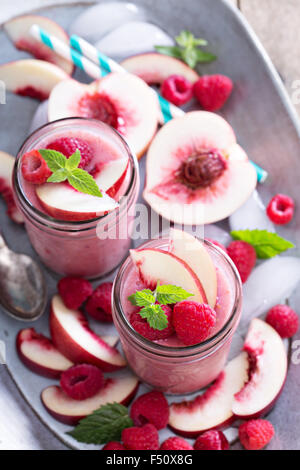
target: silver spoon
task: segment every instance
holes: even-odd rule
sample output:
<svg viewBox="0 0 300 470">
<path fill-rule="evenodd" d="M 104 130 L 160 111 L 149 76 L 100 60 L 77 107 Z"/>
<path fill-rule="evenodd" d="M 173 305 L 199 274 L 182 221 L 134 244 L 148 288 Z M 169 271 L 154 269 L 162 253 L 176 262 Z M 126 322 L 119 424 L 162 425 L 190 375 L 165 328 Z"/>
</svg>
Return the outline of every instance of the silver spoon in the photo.
<svg viewBox="0 0 300 470">
<path fill-rule="evenodd" d="M 9 315 L 19 320 L 28 321 L 34 320 L 41 316 L 45 310 L 47 299 L 47 291 L 45 279 L 43 273 L 37 263 L 29 256 L 22 254 L 17 254 L 8 248 L 1 234 L 0 235 L 0 303 Z"/>
</svg>

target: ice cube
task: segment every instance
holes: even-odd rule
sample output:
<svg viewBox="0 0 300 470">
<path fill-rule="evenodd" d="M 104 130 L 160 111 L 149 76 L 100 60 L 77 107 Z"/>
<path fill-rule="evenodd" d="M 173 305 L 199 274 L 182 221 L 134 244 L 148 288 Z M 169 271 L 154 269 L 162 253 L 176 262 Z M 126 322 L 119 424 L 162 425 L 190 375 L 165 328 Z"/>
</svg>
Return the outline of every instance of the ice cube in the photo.
<svg viewBox="0 0 300 470">
<path fill-rule="evenodd" d="M 69 28 L 69 33 L 78 35 L 93 43 L 97 41 L 106 34 L 123 24 L 130 21 L 137 21 L 146 19 L 144 11 L 133 3 L 127 2 L 126 3 L 114 1 L 107 3 L 101 3 L 86 9 L 83 13 L 78 16 Z"/>
<path fill-rule="evenodd" d="M 257 317 L 268 311 L 273 306 L 286 300 L 291 294 L 300 280 L 300 258 L 284 256 L 278 256 L 269 260 L 263 262 L 254 269 L 243 288 L 244 299 L 243 300 L 243 309 L 239 332 L 244 331 L 247 327 L 252 318 Z"/>
<path fill-rule="evenodd" d="M 275 232 L 275 228 L 273 224 L 268 217 L 266 213 L 265 207 L 257 191 L 254 191 L 250 198 L 246 202 L 245 204 L 232 214 L 229 218 L 229 223 L 231 230 L 242 230 L 247 229 L 251 230 L 255 229 L 266 230 L 271 232 Z"/>
<path fill-rule="evenodd" d="M 40 127 L 48 122 L 48 100 L 46 100 L 39 104 L 39 105 L 36 110 L 29 127 L 29 133 L 31 133 Z"/>
<path fill-rule="evenodd" d="M 136 54 L 155 50 L 153 46 L 157 45 L 172 46 L 174 43 L 171 37 L 168 35 L 161 29 L 153 24 L 139 21 L 133 21 L 122 25 L 115 29 L 98 41 L 95 45 L 98 50 L 108 56 L 116 60 L 121 60 L 129 56 Z"/>
<path fill-rule="evenodd" d="M 217 241 L 225 246 L 227 246 L 232 240 L 232 239 L 229 233 L 225 230 L 214 224 L 209 224 L 204 226 L 204 236 L 205 238 L 209 238 Z"/>
</svg>

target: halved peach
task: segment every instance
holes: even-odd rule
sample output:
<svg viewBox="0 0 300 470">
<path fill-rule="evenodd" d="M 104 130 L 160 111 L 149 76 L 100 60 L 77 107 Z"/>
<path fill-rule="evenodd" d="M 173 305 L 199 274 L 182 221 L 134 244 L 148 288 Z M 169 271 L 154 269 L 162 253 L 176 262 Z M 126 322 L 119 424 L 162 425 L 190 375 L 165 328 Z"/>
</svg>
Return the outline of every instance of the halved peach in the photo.
<svg viewBox="0 0 300 470">
<path fill-rule="evenodd" d="M 23 15 L 7 21 L 4 25 L 4 30 L 17 49 L 26 51 L 32 54 L 37 59 L 48 61 L 56 65 L 65 71 L 68 75 L 72 74 L 74 67 L 73 63 L 63 58 L 45 45 L 39 42 L 30 35 L 29 31 L 32 25 L 36 24 L 46 31 L 67 44 L 68 44 L 69 40 L 68 36 L 61 26 L 52 20 L 48 18 L 37 15 Z"/>
<path fill-rule="evenodd" d="M 87 86 L 71 79 L 60 84 L 52 91 L 49 101 L 48 116 L 50 121 L 67 117 L 77 116 L 98 119 L 110 125 L 119 131 L 127 141 L 132 150 L 139 157 L 144 153 L 156 131 L 158 120 L 158 101 L 152 90 L 139 78 L 129 74 L 111 73 L 102 79 L 95 81 Z"/>
<path fill-rule="evenodd" d="M 33 59 L 24 59 L 0 65 L 0 78 L 5 84 L 6 90 L 24 96 L 28 96 L 36 99 L 43 100 L 48 98 L 52 89 L 60 82 L 69 76 L 59 67 L 46 61 Z"/>
<path fill-rule="evenodd" d="M 144 198 L 154 210 L 167 219 L 180 224 L 208 224 L 225 218 L 231 214 L 246 201 L 255 188 L 257 180 L 255 169 L 248 159 L 245 153 L 237 143 L 233 129 L 223 118 L 213 113 L 202 111 L 194 111 L 167 123 L 157 134 L 149 147 L 146 164 L 146 183 L 144 193 Z"/>
<path fill-rule="evenodd" d="M 199 77 L 198 73 L 180 60 L 163 54 L 153 52 L 138 54 L 130 57 L 121 62 L 121 64 L 127 71 L 140 77 L 149 84 L 160 84 L 171 75 L 181 75 L 193 83 L 197 81 Z"/>
</svg>

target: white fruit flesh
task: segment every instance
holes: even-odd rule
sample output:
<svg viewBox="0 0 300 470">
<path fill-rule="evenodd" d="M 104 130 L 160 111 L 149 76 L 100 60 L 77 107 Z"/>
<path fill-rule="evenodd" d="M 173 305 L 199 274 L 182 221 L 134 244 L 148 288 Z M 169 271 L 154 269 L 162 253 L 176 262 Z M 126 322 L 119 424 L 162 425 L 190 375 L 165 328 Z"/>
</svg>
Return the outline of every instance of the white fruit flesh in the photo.
<svg viewBox="0 0 300 470">
<path fill-rule="evenodd" d="M 4 189 L 8 187 L 11 192 L 12 190 L 12 178 L 13 170 L 15 162 L 15 158 L 11 155 L 5 152 L 0 151 L 0 188 L 4 184 Z M 23 217 L 21 213 L 14 204 L 13 207 L 8 207 L 9 214 L 13 220 L 17 223 L 24 223 Z M 1 183 L 3 179 L 2 184 Z"/>
<path fill-rule="evenodd" d="M 135 76 L 129 74 L 117 73 L 111 73 L 102 79 L 94 82 L 89 85 L 83 85 L 73 79 L 60 84 L 52 91 L 49 101 L 48 117 L 50 121 L 67 117 L 83 115 L 79 105 L 80 99 L 85 96 L 97 94 L 108 98 L 113 105 L 119 118 L 123 121 L 124 125 L 121 132 L 133 152 L 140 156 L 144 153 L 156 131 L 158 120 L 158 101 L 154 93 L 142 80 Z"/>
<path fill-rule="evenodd" d="M 149 147 L 146 165 L 146 184 L 144 192 L 144 198 L 156 212 L 168 219 L 180 224 L 208 224 L 225 218 L 231 214 L 246 201 L 255 188 L 257 180 L 255 169 L 239 146 L 236 146 L 236 140 L 232 129 L 226 121 L 218 115 L 203 111 L 195 111 L 169 122 L 159 131 Z M 190 191 L 184 184 L 176 182 L 174 175 L 181 165 L 188 157 L 202 149 L 216 149 L 222 153 L 227 163 L 227 167 L 224 172 L 211 186 Z"/>
<path fill-rule="evenodd" d="M 68 78 L 68 75 L 61 69 L 55 65 L 41 60 L 31 59 L 26 59 L 8 63 L 0 66 L 0 78 L 5 84 L 7 91 L 11 91 L 15 93 L 19 93 L 29 88 L 35 91 L 43 96 L 43 98 L 47 98 L 54 87 L 60 82 Z"/>
<path fill-rule="evenodd" d="M 245 386 L 235 397 L 232 408 L 234 414 L 239 417 L 256 417 L 261 415 L 269 409 L 279 395 L 283 387 L 286 378 L 287 370 L 287 356 L 283 341 L 276 331 L 270 325 L 259 319 L 253 319 L 250 326 L 245 342 L 244 349 L 250 353 L 252 367 L 250 371 L 250 379 Z"/>
<path fill-rule="evenodd" d="M 37 24 L 42 28 L 68 45 L 68 37 L 64 30 L 56 23 L 48 18 L 36 15 L 23 15 L 8 21 L 4 25 L 4 29 L 10 39 L 18 49 L 25 50 L 31 53 L 38 58 L 51 62 L 62 68 L 69 76 L 73 71 L 73 65 L 71 61 L 64 59 L 46 46 L 41 44 L 32 37 L 29 32 L 30 29 L 33 24 Z"/>
<path fill-rule="evenodd" d="M 141 249 L 139 250 L 131 250 L 130 253 L 132 260 L 136 266 L 143 281 L 149 287 L 155 288 L 158 280 L 162 284 L 172 284 L 182 288 L 194 295 L 189 299 L 201 303 L 206 303 L 205 293 L 201 284 L 195 273 L 191 269 L 185 262 L 172 254 L 158 249 Z"/>
<path fill-rule="evenodd" d="M 95 178 L 96 183 L 100 189 L 106 192 L 108 190 L 123 176 L 127 168 L 128 164 L 128 158 L 119 158 L 121 159 L 114 160 L 104 165 L 99 173 Z"/>
<path fill-rule="evenodd" d="M 126 402 L 126 399 L 133 394 L 138 385 L 138 379 L 134 376 L 130 374 L 124 377 L 108 379 L 108 381 L 104 387 L 93 397 L 83 400 L 75 400 L 66 395 L 60 387 L 54 386 L 50 386 L 43 390 L 41 397 L 44 404 L 49 411 L 61 417 L 82 417 L 86 416 L 107 403 L 119 403 Z"/>
<path fill-rule="evenodd" d="M 234 396 L 243 386 L 248 378 L 248 359 L 246 353 L 242 353 L 227 364 L 219 379 L 201 396 L 197 397 L 193 402 L 184 402 L 171 405 L 170 410 L 169 426 L 177 432 L 181 434 L 190 435 L 196 435 L 207 430 L 220 427 L 224 424 L 229 423 L 233 417 L 232 406 Z"/>
<path fill-rule="evenodd" d="M 155 53 L 145 53 L 143 54 L 138 54 L 130 57 L 121 62 L 121 64 L 127 71 L 140 77 L 148 83 L 158 83 L 160 84 L 171 75 L 180 75 L 191 81 L 193 83 L 199 79 L 199 75 L 192 69 L 183 62 L 175 58 L 163 54 Z"/>
<path fill-rule="evenodd" d="M 172 229 L 170 231 L 170 249 L 173 254 L 184 261 L 194 272 L 200 281 L 204 289 L 209 305 L 213 308 L 215 307 L 217 295 L 217 279 L 216 270 L 212 258 L 202 242 L 186 232 L 180 230 Z"/>
</svg>

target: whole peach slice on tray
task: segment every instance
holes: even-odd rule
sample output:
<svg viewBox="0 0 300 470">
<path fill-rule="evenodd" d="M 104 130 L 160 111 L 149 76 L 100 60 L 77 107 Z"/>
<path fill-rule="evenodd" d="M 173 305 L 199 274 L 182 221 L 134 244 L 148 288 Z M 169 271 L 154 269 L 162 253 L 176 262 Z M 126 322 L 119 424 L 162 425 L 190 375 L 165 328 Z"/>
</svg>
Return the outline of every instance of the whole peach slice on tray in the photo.
<svg viewBox="0 0 300 470">
<path fill-rule="evenodd" d="M 23 223 L 23 217 L 21 213 L 16 206 L 14 199 L 12 188 L 12 175 L 13 169 L 15 162 L 15 158 L 11 155 L 5 152 L 0 151 L 0 196 L 2 196 L 7 206 L 7 213 L 12 220 L 17 223 Z"/>
<path fill-rule="evenodd" d="M 30 53 L 37 59 L 48 61 L 56 65 L 65 71 L 68 75 L 72 74 L 74 67 L 72 62 L 62 58 L 51 49 L 35 40 L 28 32 L 33 24 L 37 24 L 49 33 L 68 44 L 68 36 L 62 28 L 54 21 L 48 18 L 36 15 L 24 15 L 11 19 L 4 24 L 4 29 L 10 39 L 16 48 Z"/>
<path fill-rule="evenodd" d="M 194 111 L 167 123 L 157 134 L 149 147 L 146 164 L 146 183 L 144 191 L 144 198 L 154 210 L 167 219 L 180 224 L 208 224 L 225 218 L 231 214 L 246 201 L 255 188 L 257 180 L 256 173 L 246 154 L 236 142 L 236 138 L 232 128 L 223 118 L 213 113 L 202 111 Z"/>
<path fill-rule="evenodd" d="M 160 84 L 171 75 L 180 75 L 184 77 L 188 80 L 193 83 L 199 79 L 199 75 L 190 67 L 180 60 L 163 54 L 152 52 L 154 53 L 148 53 L 138 54 L 130 57 L 121 62 L 121 64 L 127 71 L 140 77 L 149 84 Z"/>
<path fill-rule="evenodd" d="M 28 96 L 42 101 L 48 98 L 52 89 L 61 81 L 69 77 L 60 67 L 45 61 L 33 59 L 24 59 L 0 65 L 0 80 L 4 82 L 6 87 L 6 90 L 24 96 Z"/>
<path fill-rule="evenodd" d="M 48 117 L 50 121 L 67 117 L 77 116 L 98 119 L 112 126 L 121 133 L 134 153 L 139 157 L 144 153 L 156 131 L 158 122 L 158 101 L 155 95 L 141 79 L 130 74 L 112 73 L 102 79 L 95 81 L 87 86 L 71 79 L 60 84 L 52 92 L 49 100 Z"/>
</svg>

